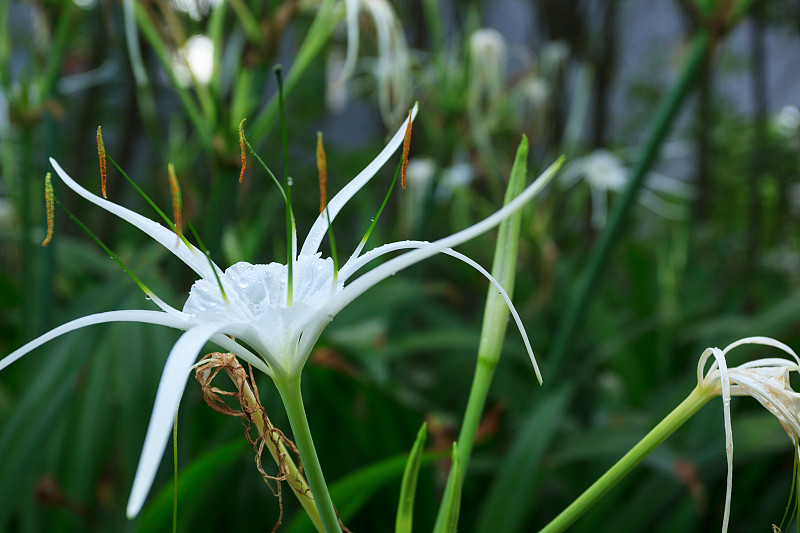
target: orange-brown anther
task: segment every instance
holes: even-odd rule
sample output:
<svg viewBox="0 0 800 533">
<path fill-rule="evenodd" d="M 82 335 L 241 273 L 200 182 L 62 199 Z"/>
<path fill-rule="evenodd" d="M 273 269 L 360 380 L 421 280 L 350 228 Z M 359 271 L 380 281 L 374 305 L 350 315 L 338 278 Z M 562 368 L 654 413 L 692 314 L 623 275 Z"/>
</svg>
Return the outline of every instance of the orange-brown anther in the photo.
<svg viewBox="0 0 800 533">
<path fill-rule="evenodd" d="M 47 229 L 46 237 L 42 243 L 43 248 L 51 241 L 53 235 L 54 221 L 54 205 L 55 201 L 54 194 L 54 190 L 52 184 L 51 173 L 47 172 L 45 179 L 45 199 L 46 207 Z"/>
<path fill-rule="evenodd" d="M 170 162 L 168 165 L 169 181 L 172 200 L 175 229 L 177 235 L 182 237 L 182 226 L 181 222 L 182 202 L 180 187 L 175 172 L 174 165 Z"/>
<path fill-rule="evenodd" d="M 238 131 L 239 137 L 240 150 L 241 162 L 241 167 L 239 179 L 239 183 L 242 183 L 246 167 L 246 146 L 243 128 L 244 123 L 246 120 L 246 118 L 240 122 Z"/>
<path fill-rule="evenodd" d="M 99 163 L 101 178 L 101 188 L 103 197 L 107 199 L 107 178 L 106 155 L 100 126 L 98 126 L 96 135 Z"/>
<path fill-rule="evenodd" d="M 318 132 L 318 135 L 316 151 L 317 165 L 319 178 L 320 198 L 320 213 L 322 213 L 325 208 L 326 204 L 327 170 L 327 165 L 323 142 L 323 137 L 321 132 Z"/>
<path fill-rule="evenodd" d="M 406 186 L 406 171 L 408 164 L 408 160 L 412 128 L 411 112 L 409 112 L 408 124 L 406 130 L 403 143 L 403 147 L 401 169 L 401 186 L 404 190 Z"/>
</svg>

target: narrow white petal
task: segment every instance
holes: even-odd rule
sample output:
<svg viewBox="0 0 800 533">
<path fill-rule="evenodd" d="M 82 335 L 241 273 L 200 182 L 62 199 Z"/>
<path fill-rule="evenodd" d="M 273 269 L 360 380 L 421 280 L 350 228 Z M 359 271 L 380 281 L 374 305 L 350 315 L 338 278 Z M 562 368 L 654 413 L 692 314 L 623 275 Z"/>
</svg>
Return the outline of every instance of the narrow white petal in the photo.
<svg viewBox="0 0 800 533">
<path fill-rule="evenodd" d="M 151 237 L 179 258 L 203 278 L 213 278 L 213 273 L 207 257 L 200 251 L 193 247 L 189 247 L 182 241 L 176 237 L 174 232 L 152 220 L 119 205 L 99 197 L 84 189 L 65 172 L 54 159 L 50 157 L 50 162 L 63 182 L 72 190 L 87 200 L 130 223 Z"/>
<path fill-rule="evenodd" d="M 403 123 L 394 136 L 376 158 L 327 203 L 327 210 L 320 214 L 310 230 L 300 251 L 300 255 L 314 255 L 318 250 L 319 246 L 326 234 L 328 226 L 328 216 L 331 223 L 343 207 L 377 172 L 400 146 L 402 145 L 407 126 L 409 120 L 414 120 L 419 106 L 415 104 L 411 112 L 411 116 Z"/>
<path fill-rule="evenodd" d="M 449 236 L 430 243 L 428 247 L 411 251 L 390 260 L 365 274 L 347 286 L 333 299 L 319 311 L 319 315 L 326 314 L 332 317 L 357 297 L 376 284 L 399 271 L 436 254 L 465 242 L 495 227 L 522 207 L 546 186 L 560 167 L 560 160 L 548 168 L 540 177 L 525 189 L 514 199 L 492 215 L 468 228 Z"/>
<path fill-rule="evenodd" d="M 485 269 L 479 264 L 467 256 L 449 248 L 440 251 L 471 266 L 485 277 L 496 288 L 506 304 L 519 330 L 537 376 L 538 381 L 542 383 L 542 377 L 526 332 L 518 313 L 509 296 L 501 284 Z M 420 249 L 431 245 L 431 243 L 422 241 L 400 241 L 402 242 L 391 243 L 372 250 L 356 260 L 350 261 L 340 270 L 340 279 L 344 282 L 354 272 L 369 262 L 387 253 L 402 249 Z"/>
<path fill-rule="evenodd" d="M 173 316 L 161 311 L 139 310 L 122 310 L 98 313 L 73 320 L 58 327 L 27 343 L 4 358 L 0 362 L 0 372 L 4 369 L 28 353 L 47 342 L 64 334 L 90 325 L 111 322 L 137 322 L 168 326 L 179 329 L 187 329 L 191 325 L 189 321 Z"/>
<path fill-rule="evenodd" d="M 132 519 L 139 513 L 150 489 L 168 441 L 176 412 L 192 367 L 200 351 L 206 343 L 219 332 L 227 329 L 232 324 L 202 324 L 192 328 L 182 335 L 173 347 L 167 359 L 157 392 L 152 413 L 127 508 L 127 516 Z"/>
<path fill-rule="evenodd" d="M 269 376 L 273 378 L 274 374 L 270 367 L 265 364 L 264 360 L 226 335 L 218 334 L 213 336 L 210 340 L 224 349 L 234 354 L 243 360 Z"/>
<path fill-rule="evenodd" d="M 732 428 L 730 404 L 731 402 L 730 379 L 724 353 L 717 348 L 708 348 L 704 354 L 705 357 L 709 352 L 714 357 L 719 367 L 720 381 L 722 392 L 725 438 L 726 442 L 726 455 L 728 471 L 727 472 L 726 495 L 723 518 L 722 533 L 727 533 L 729 521 L 732 489 L 733 457 L 733 449 Z"/>
<path fill-rule="evenodd" d="M 759 336 L 754 336 L 741 339 L 727 346 L 723 351 L 723 356 L 734 348 L 746 344 L 757 344 L 769 346 L 779 349 L 793 356 L 800 365 L 800 359 L 793 349 L 781 342 L 769 337 Z"/>
</svg>

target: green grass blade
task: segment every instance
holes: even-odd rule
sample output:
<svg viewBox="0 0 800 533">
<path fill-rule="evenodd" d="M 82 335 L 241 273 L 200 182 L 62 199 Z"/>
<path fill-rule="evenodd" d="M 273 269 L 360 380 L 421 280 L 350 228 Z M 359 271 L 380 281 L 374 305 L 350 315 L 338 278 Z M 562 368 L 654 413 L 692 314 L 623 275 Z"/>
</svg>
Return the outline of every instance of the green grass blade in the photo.
<svg viewBox="0 0 800 533">
<path fill-rule="evenodd" d="M 181 472 L 178 478 L 177 492 L 182 511 L 187 516 L 194 516 L 195 511 L 202 501 L 206 494 L 213 491 L 217 479 L 224 470 L 238 460 L 248 445 L 246 439 L 234 439 L 236 440 L 218 446 L 195 460 Z M 132 529 L 133 533 L 171 530 L 173 521 L 174 487 L 174 482 L 162 488 L 157 495 L 144 509 L 139 519 Z"/>
<path fill-rule="evenodd" d="M 420 465 L 427 434 L 425 422 L 423 424 L 418 433 L 408 458 L 403 476 L 396 520 L 395 533 L 411 533 L 413 524 L 413 509 Z"/>
<path fill-rule="evenodd" d="M 452 454 L 452 464 L 440 510 L 439 515 L 443 517 L 442 521 L 437 523 L 434 529 L 434 533 L 454 533 L 457 529 L 460 506 L 462 483 L 463 477 L 459 461 L 458 450 L 457 443 L 453 443 Z"/>
<path fill-rule="evenodd" d="M 542 395 L 526 420 L 522 432 L 518 435 L 487 494 L 486 502 L 479 516 L 476 531 L 480 533 L 495 532 L 501 524 L 503 530 L 508 532 L 519 531 L 528 513 L 534 504 L 532 500 L 538 466 L 544 453 L 559 427 L 571 395 L 567 389 L 562 388 L 549 394 L 542 399 Z"/>
</svg>

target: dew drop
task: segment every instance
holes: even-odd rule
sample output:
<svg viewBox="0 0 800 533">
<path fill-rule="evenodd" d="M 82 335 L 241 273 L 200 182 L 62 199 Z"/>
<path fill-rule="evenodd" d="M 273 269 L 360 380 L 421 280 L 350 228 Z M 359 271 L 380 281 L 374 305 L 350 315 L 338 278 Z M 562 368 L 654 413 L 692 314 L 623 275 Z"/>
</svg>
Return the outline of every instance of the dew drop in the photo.
<svg viewBox="0 0 800 533">
<path fill-rule="evenodd" d="M 287 182 L 290 187 L 293 186 L 293 178 L 291 177 L 289 177 L 287 181 Z"/>
</svg>

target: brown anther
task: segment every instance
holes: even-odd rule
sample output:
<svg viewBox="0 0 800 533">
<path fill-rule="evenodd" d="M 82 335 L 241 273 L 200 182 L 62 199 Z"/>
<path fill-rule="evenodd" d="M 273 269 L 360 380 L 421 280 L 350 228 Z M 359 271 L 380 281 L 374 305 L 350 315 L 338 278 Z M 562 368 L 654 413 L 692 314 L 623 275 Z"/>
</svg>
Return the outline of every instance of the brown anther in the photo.
<svg viewBox="0 0 800 533">
<path fill-rule="evenodd" d="M 412 124 L 413 124 L 411 112 L 409 112 L 407 128 L 406 129 L 403 142 L 402 160 L 401 167 L 401 186 L 404 190 L 406 186 L 406 172 L 408 164 L 408 160 L 412 128 Z"/>
<path fill-rule="evenodd" d="M 103 198 L 107 198 L 107 177 L 106 154 L 102 136 L 101 126 L 98 126 L 96 135 L 99 163 L 101 178 L 101 189 Z"/>
<path fill-rule="evenodd" d="M 45 179 L 45 202 L 46 206 L 47 232 L 45 238 L 42 243 L 43 248 L 52 240 L 54 225 L 54 202 L 55 204 L 54 190 L 52 184 L 51 173 L 47 172 Z"/>
<path fill-rule="evenodd" d="M 180 237 L 182 236 L 182 200 L 179 182 L 178 182 L 173 164 L 169 162 L 168 169 L 170 190 L 172 199 L 174 221 L 176 234 Z"/>
<path fill-rule="evenodd" d="M 242 183 L 246 167 L 246 145 L 243 127 L 246 118 L 240 122 L 238 130 L 240 149 L 241 163 L 241 167 L 239 179 L 239 183 Z"/>
<path fill-rule="evenodd" d="M 320 196 L 320 214 L 325 209 L 326 203 L 327 173 L 327 168 L 326 155 L 324 150 L 323 137 L 322 132 L 318 132 L 317 140 L 316 153 L 317 164 L 319 180 Z"/>
</svg>

